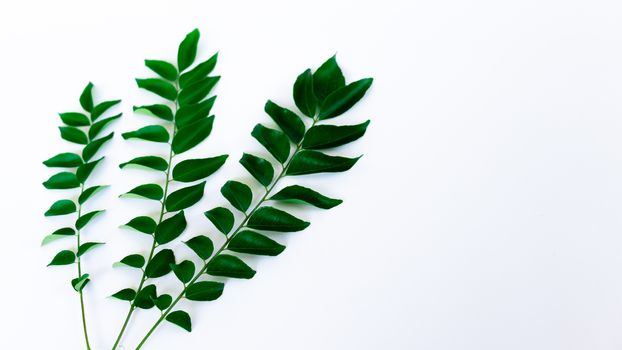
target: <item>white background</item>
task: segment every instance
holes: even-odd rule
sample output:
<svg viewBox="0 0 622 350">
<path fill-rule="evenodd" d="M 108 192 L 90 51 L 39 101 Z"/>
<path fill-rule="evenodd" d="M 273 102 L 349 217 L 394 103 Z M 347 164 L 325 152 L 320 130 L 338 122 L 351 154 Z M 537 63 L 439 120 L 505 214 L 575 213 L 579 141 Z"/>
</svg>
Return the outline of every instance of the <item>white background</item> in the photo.
<svg viewBox="0 0 622 350">
<path fill-rule="evenodd" d="M 250 259 L 259 274 L 250 281 L 230 281 L 221 300 L 184 306 L 193 316 L 194 330 L 190 335 L 170 324 L 162 325 L 145 349 L 237 349 L 554 350 L 603 350 L 622 349 L 622 6 L 618 1 L 324 1 L 74 1 L 4 1 L 0 6 L 0 88 L 2 131 L 0 290 L 0 349 L 82 349 L 78 300 L 68 283 L 75 273 L 72 268 L 44 268 L 48 261 L 65 243 L 39 248 L 41 239 L 67 219 L 44 219 L 42 213 L 59 195 L 40 186 L 52 172 L 40 163 L 49 156 L 75 147 L 59 140 L 57 112 L 78 109 L 77 97 L 88 80 L 95 82 L 97 99 L 124 98 L 124 118 L 113 127 L 119 133 L 146 124 L 150 119 L 131 114 L 131 105 L 149 102 L 150 96 L 137 90 L 132 78 L 149 75 L 141 63 L 144 58 L 174 59 L 178 42 L 196 26 L 202 31 L 201 59 L 219 50 L 216 123 L 213 135 L 192 154 L 206 156 L 231 153 L 228 163 L 209 180 L 204 200 L 189 215 L 191 222 L 185 238 L 202 232 L 218 236 L 201 212 L 224 202 L 217 189 L 228 179 L 249 179 L 237 161 L 244 150 L 262 154 L 261 147 L 248 135 L 257 122 L 271 123 L 262 108 L 266 98 L 291 107 L 291 84 L 306 67 L 316 67 L 336 52 L 348 80 L 374 76 L 374 85 L 363 102 L 340 120 L 343 124 L 373 119 L 366 137 L 338 151 L 347 155 L 365 154 L 352 171 L 343 174 L 309 177 L 301 181 L 345 202 L 329 212 L 311 209 L 294 211 L 313 223 L 307 231 L 282 236 L 288 247 L 280 257 Z M 89 205 L 109 210 L 84 232 L 86 237 L 109 243 L 83 260 L 94 281 L 86 290 L 89 324 L 94 350 L 109 349 L 127 306 L 105 296 L 135 283 L 139 276 L 127 270 L 113 270 L 109 264 L 132 251 L 146 252 L 149 240 L 117 227 L 132 216 L 156 210 L 145 201 L 117 199 L 117 195 L 146 180 L 147 172 L 120 170 L 117 165 L 133 156 L 162 150 L 117 138 L 105 150 L 107 160 L 92 182 L 115 184 Z M 140 312 L 123 344 L 129 350 L 158 315 L 153 311 Z M 181 258 L 190 254 L 179 247 Z"/>
</svg>

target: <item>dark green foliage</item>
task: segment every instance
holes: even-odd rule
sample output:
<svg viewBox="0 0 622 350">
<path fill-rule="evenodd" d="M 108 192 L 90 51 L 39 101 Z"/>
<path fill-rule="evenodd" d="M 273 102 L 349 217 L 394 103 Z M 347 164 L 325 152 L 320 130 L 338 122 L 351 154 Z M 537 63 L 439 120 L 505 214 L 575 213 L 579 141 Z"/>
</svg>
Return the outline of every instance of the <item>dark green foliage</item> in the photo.
<svg viewBox="0 0 622 350">
<path fill-rule="evenodd" d="M 299 219 L 294 216 L 274 207 L 264 206 L 255 211 L 248 221 L 247 226 L 254 229 L 263 230 L 285 232 L 294 232 L 303 230 L 311 224 Z"/>
<path fill-rule="evenodd" d="M 165 202 L 165 206 L 167 211 L 172 212 L 182 210 L 187 208 L 195 204 L 203 197 L 204 189 L 206 182 L 205 181 L 201 182 L 201 183 L 183 188 L 175 191 L 169 194 Z"/>
<path fill-rule="evenodd" d="M 221 254 L 216 256 L 207 264 L 206 273 L 213 276 L 219 276 L 235 278 L 248 279 L 252 278 L 257 273 L 239 258 L 235 256 L 226 254 Z"/>
<path fill-rule="evenodd" d="M 154 170 L 165 171 L 168 169 L 168 164 L 166 160 L 160 157 L 154 156 L 144 156 L 142 157 L 138 157 L 126 162 L 119 165 L 120 168 L 124 168 L 132 166 L 142 167 L 149 168 Z"/>
<path fill-rule="evenodd" d="M 87 253 L 89 251 L 96 247 L 105 244 L 101 242 L 87 242 L 80 245 L 77 252 L 77 257 L 80 257 Z"/>
<path fill-rule="evenodd" d="M 94 186 L 84 189 L 82 193 L 80 195 L 78 199 L 79 204 L 83 204 L 89 199 L 99 192 L 100 191 L 108 187 L 109 186 L 101 185 L 97 185 L 99 186 Z"/>
<path fill-rule="evenodd" d="M 53 216 L 64 215 L 76 212 L 77 209 L 75 204 L 72 200 L 62 199 L 64 200 L 59 200 L 52 204 L 50 208 L 45 212 L 44 216 Z"/>
<path fill-rule="evenodd" d="M 189 332 L 191 332 L 192 328 L 191 323 L 191 319 L 187 312 L 181 310 L 177 310 L 172 312 L 167 315 L 165 319 L 170 322 L 180 327 Z"/>
<path fill-rule="evenodd" d="M 90 221 L 98 215 L 104 212 L 104 210 L 95 210 L 97 211 L 92 211 L 83 215 L 77 219 L 75 225 L 78 230 L 80 230 L 86 226 Z"/>
<path fill-rule="evenodd" d="M 154 307 L 155 303 L 154 301 L 157 297 L 157 290 L 155 285 L 151 284 L 144 287 L 139 291 L 138 291 L 134 300 L 133 305 L 139 308 L 144 309 L 150 309 Z"/>
<path fill-rule="evenodd" d="M 146 126 L 134 131 L 123 133 L 122 136 L 125 139 L 135 138 L 144 140 L 148 141 L 159 142 L 168 142 L 170 136 L 167 130 L 163 126 L 159 125 L 149 125 L 151 126 Z"/>
<path fill-rule="evenodd" d="M 365 94 L 374 80 L 370 78 L 366 78 L 352 83 L 336 90 L 326 97 L 326 98 L 322 103 L 320 108 L 319 119 L 324 119 L 333 118 L 342 114 L 347 111 L 359 101 Z"/>
<path fill-rule="evenodd" d="M 75 261 L 76 257 L 74 252 L 69 250 L 63 250 L 56 254 L 52 261 L 47 265 L 50 266 L 66 265 L 73 264 Z"/>
<path fill-rule="evenodd" d="M 298 76 L 294 85 L 293 92 L 294 101 L 299 110 L 305 115 L 312 118 L 315 116 L 317 109 L 317 99 L 314 93 L 313 75 L 310 69 L 308 69 Z"/>
<path fill-rule="evenodd" d="M 176 67 L 172 64 L 165 61 L 157 60 L 145 60 L 145 65 L 150 69 L 162 77 L 168 80 L 173 81 L 177 78 L 178 73 Z"/>
<path fill-rule="evenodd" d="M 171 264 L 175 264 L 175 257 L 173 251 L 169 249 L 163 249 L 154 255 L 152 259 L 147 264 L 145 268 L 145 276 L 151 278 L 155 278 L 164 276 L 172 271 Z"/>
<path fill-rule="evenodd" d="M 187 34 L 184 39 L 180 44 L 178 50 L 178 68 L 181 73 L 187 68 L 192 65 L 196 57 L 197 53 L 197 48 L 200 35 L 198 28 Z"/>
<path fill-rule="evenodd" d="M 283 189 L 274 195 L 269 199 L 283 201 L 297 201 L 304 202 L 319 208 L 326 209 L 332 208 L 342 203 L 342 200 L 330 198 L 308 188 L 297 185 L 293 185 Z"/>
<path fill-rule="evenodd" d="M 95 168 L 103 159 L 105 157 L 103 157 L 91 162 L 85 163 L 84 164 L 79 166 L 76 172 L 76 176 L 79 182 L 83 184 L 84 184 Z"/>
<path fill-rule="evenodd" d="M 183 89 L 187 87 L 191 84 L 200 80 L 208 76 L 208 74 L 212 72 L 216 65 L 218 57 L 217 53 L 211 57 L 207 60 L 199 64 L 194 68 L 187 72 L 181 75 L 179 80 L 180 82 L 180 87 Z"/>
<path fill-rule="evenodd" d="M 256 232 L 246 230 L 238 233 L 229 243 L 227 247 L 230 250 L 235 252 L 259 255 L 275 256 L 281 253 L 286 247 L 265 236 Z"/>
<path fill-rule="evenodd" d="M 190 282 L 194 275 L 196 270 L 195 266 L 193 262 L 188 260 L 185 260 L 178 264 L 171 265 L 172 270 L 178 279 L 184 284 Z"/>
<path fill-rule="evenodd" d="M 363 123 L 355 125 L 340 126 L 330 125 L 318 125 L 311 128 L 308 132 L 302 144 L 302 148 L 309 149 L 323 149 L 337 147 L 349 143 L 358 139 L 364 135 L 370 122 L 369 120 Z"/>
<path fill-rule="evenodd" d="M 88 143 L 88 136 L 81 130 L 75 127 L 65 126 L 67 127 L 59 127 L 60 133 L 62 138 L 70 142 L 85 145 Z"/>
<path fill-rule="evenodd" d="M 154 104 L 152 105 L 134 106 L 133 109 L 136 112 L 141 112 L 146 113 L 151 115 L 168 121 L 173 121 L 174 117 L 173 113 L 169 107 L 163 104 Z"/>
<path fill-rule="evenodd" d="M 233 226 L 234 222 L 234 217 L 232 213 L 227 209 L 222 207 L 218 207 L 205 212 L 205 216 L 209 219 L 220 232 L 226 235 L 230 232 Z"/>
<path fill-rule="evenodd" d="M 213 243 L 209 237 L 200 235 L 190 239 L 184 243 L 200 257 L 201 259 L 206 260 L 211 256 L 214 250 L 214 246 Z"/>
<path fill-rule="evenodd" d="M 281 131 L 268 128 L 258 123 L 250 134 L 258 141 L 273 155 L 278 162 L 283 163 L 288 159 L 290 151 L 290 144 L 286 135 Z"/>
<path fill-rule="evenodd" d="M 76 167 L 82 164 L 82 158 L 78 154 L 66 152 L 67 153 L 61 153 L 54 156 L 42 163 L 48 167 L 62 167 L 71 168 Z"/>
<path fill-rule="evenodd" d="M 313 75 L 313 86 L 316 98 L 321 102 L 325 100 L 326 97 L 336 90 L 345 86 L 345 79 L 341 70 L 336 61 L 336 56 L 333 56 L 320 66 Z"/>
<path fill-rule="evenodd" d="M 77 127 L 90 125 L 90 119 L 85 115 L 81 113 L 75 112 L 67 112 L 65 113 L 59 113 L 59 115 L 62 121 L 65 125 Z"/>
<path fill-rule="evenodd" d="M 61 172 L 52 176 L 46 181 L 43 184 L 45 188 L 50 189 L 67 189 L 76 188 L 80 186 L 80 182 L 74 173 L 68 172 Z"/>
<path fill-rule="evenodd" d="M 224 284 L 222 283 L 210 281 L 200 281 L 192 284 L 186 289 L 185 297 L 190 300 L 197 301 L 212 301 L 218 299 L 222 295 L 224 288 Z"/>
<path fill-rule="evenodd" d="M 143 184 L 145 185 L 140 185 L 134 188 L 121 196 L 136 196 L 159 201 L 163 198 L 163 190 L 161 186 L 157 184 Z"/>
<path fill-rule="evenodd" d="M 158 244 L 165 244 L 170 242 L 180 236 L 186 228 L 187 224 L 183 210 L 175 215 L 169 218 L 164 220 L 156 227 L 155 234 L 155 239 Z"/>
<path fill-rule="evenodd" d="M 217 157 L 185 160 L 177 164 L 173 169 L 172 175 L 174 180 L 182 182 L 191 182 L 205 178 L 211 175 L 222 167 L 229 155 L 222 155 Z"/>
<path fill-rule="evenodd" d="M 121 300 L 128 301 L 132 301 L 135 299 L 136 295 L 136 291 L 130 288 L 126 288 L 119 291 L 110 296 L 112 297 Z"/>
<path fill-rule="evenodd" d="M 114 133 L 111 132 L 105 136 L 102 137 L 92 141 L 85 146 L 82 152 L 82 156 L 85 161 L 89 161 L 98 151 L 102 146 L 113 138 Z"/>
<path fill-rule="evenodd" d="M 303 150 L 296 154 L 293 158 L 287 171 L 287 175 L 302 175 L 326 172 L 342 172 L 350 169 L 361 157 L 351 158 L 336 156 L 330 156 L 318 151 L 308 150 Z"/>
<path fill-rule="evenodd" d="M 216 100 L 216 96 L 213 96 L 199 103 L 182 106 L 177 111 L 175 118 L 175 124 L 180 128 L 202 119 L 208 117 L 214 104 Z"/>
<path fill-rule="evenodd" d="M 240 182 L 234 181 L 227 181 L 221 189 L 221 194 L 229 201 L 232 206 L 242 212 L 246 212 L 250 205 L 253 197 L 251 189 L 245 184 Z"/>
<path fill-rule="evenodd" d="M 253 177 L 263 185 L 266 186 L 270 185 L 273 179 L 274 175 L 274 170 L 272 166 L 268 161 L 264 159 L 250 154 L 244 153 L 240 161 L 240 162 Z"/>
<path fill-rule="evenodd" d="M 206 139 L 210 134 L 213 126 L 214 116 L 210 116 L 199 119 L 179 129 L 173 140 L 172 145 L 173 152 L 176 154 L 180 154 L 191 149 Z"/>
<path fill-rule="evenodd" d="M 119 261 L 120 264 L 135 268 L 141 268 L 143 267 L 145 263 L 145 259 L 142 255 L 138 254 L 132 254 L 125 257 Z"/>
<path fill-rule="evenodd" d="M 100 103 L 93 108 L 91 114 L 91 119 L 93 122 L 95 121 L 107 111 L 114 106 L 120 103 L 122 101 L 120 100 L 111 100 L 109 101 L 105 101 Z"/>
<path fill-rule="evenodd" d="M 290 140 L 296 144 L 302 140 L 305 132 L 305 126 L 300 117 L 290 110 L 281 107 L 269 100 L 268 100 L 265 106 L 264 110 L 277 124 L 290 139 Z"/>
<path fill-rule="evenodd" d="M 175 100 L 177 97 L 177 90 L 173 85 L 166 81 L 156 78 L 150 78 L 146 79 L 136 79 L 136 82 L 139 88 L 141 88 L 151 92 L 159 96 L 171 101 Z"/>
<path fill-rule="evenodd" d="M 155 232 L 157 224 L 152 218 L 145 216 L 141 216 L 134 218 L 124 225 L 125 226 L 132 228 L 140 232 L 148 234 L 152 234 Z"/>
</svg>

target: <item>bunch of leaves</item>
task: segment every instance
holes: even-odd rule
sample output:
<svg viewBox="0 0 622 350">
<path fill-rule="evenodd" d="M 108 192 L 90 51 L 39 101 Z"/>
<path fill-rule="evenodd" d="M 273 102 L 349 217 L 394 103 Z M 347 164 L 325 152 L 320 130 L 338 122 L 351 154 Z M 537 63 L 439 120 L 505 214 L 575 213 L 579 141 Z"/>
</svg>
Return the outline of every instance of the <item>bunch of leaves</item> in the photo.
<svg viewBox="0 0 622 350">
<path fill-rule="evenodd" d="M 55 155 L 42 163 L 48 167 L 66 169 L 53 175 L 43 183 L 44 187 L 51 190 L 71 190 L 79 189 L 77 198 L 65 198 L 54 202 L 46 212 L 44 216 L 57 216 L 73 214 L 77 214 L 77 218 L 71 225 L 60 228 L 45 237 L 42 244 L 45 245 L 54 241 L 75 238 L 75 246 L 60 251 L 53 257 L 48 266 L 56 266 L 77 264 L 77 277 L 72 280 L 71 284 L 75 291 L 79 293 L 81 304 L 86 347 L 90 349 L 86 326 L 83 297 L 83 290 L 90 281 L 89 274 L 83 272 L 81 258 L 103 242 L 88 241 L 83 238 L 81 233 L 92 220 L 104 211 L 100 209 L 85 212 L 83 206 L 107 185 L 87 185 L 87 181 L 97 166 L 103 161 L 104 157 L 96 157 L 100 149 L 113 138 L 114 132 L 104 133 L 105 129 L 113 122 L 121 117 L 121 114 L 104 117 L 111 108 L 120 103 L 120 100 L 112 100 L 94 104 L 92 92 L 93 84 L 89 83 L 83 91 L 79 99 L 83 112 L 68 112 L 59 114 L 61 120 L 64 125 L 59 128 L 61 136 L 64 140 L 82 146 L 81 153 L 66 152 Z"/>
<path fill-rule="evenodd" d="M 361 99 L 372 84 L 372 78 L 363 79 L 347 84 L 336 59 L 332 56 L 313 73 L 309 68 L 297 77 L 293 90 L 293 97 L 300 114 L 269 101 L 265 105 L 265 111 L 277 125 L 278 130 L 258 123 L 250 134 L 268 151 L 272 160 L 245 152 L 239 161 L 257 183 L 259 194 L 255 194 L 250 185 L 239 181 L 227 181 L 221 189 L 222 194 L 231 207 L 217 207 L 206 211 L 205 215 L 224 239 L 222 244 L 215 248 L 212 238 L 202 235 L 191 238 L 184 244 L 203 262 L 198 269 L 189 259 L 175 264 L 172 252 L 167 253 L 169 257 L 161 259 L 169 265 L 162 264 L 152 270 L 161 275 L 171 270 L 184 284 L 183 290 L 173 299 L 161 304 L 162 314 L 136 348 L 140 349 L 164 320 L 191 332 L 192 326 L 191 317 L 188 312 L 178 307 L 178 302 L 184 298 L 190 301 L 211 301 L 220 297 L 225 289 L 221 278 L 251 279 L 257 272 L 243 260 L 248 255 L 277 256 L 284 250 L 285 246 L 274 239 L 274 233 L 301 231 L 308 227 L 309 223 L 279 208 L 277 203 L 284 201 L 304 204 L 323 209 L 331 209 L 343 201 L 323 195 L 313 189 L 294 184 L 276 190 L 284 178 L 323 173 L 342 172 L 350 169 L 360 157 L 352 158 L 329 154 L 325 152 L 356 140 L 364 135 L 369 121 L 354 125 L 335 125 L 328 122 L 348 111 Z M 154 288 L 152 297 L 156 297 Z"/>
<path fill-rule="evenodd" d="M 176 64 L 161 60 L 145 60 L 146 67 L 153 71 L 158 77 L 136 79 L 138 87 L 165 99 L 160 103 L 133 107 L 136 112 L 150 115 L 161 122 L 122 134 L 124 139 L 167 144 L 168 154 L 164 156 L 154 155 L 144 155 L 127 161 L 119 166 L 124 169 L 137 167 L 162 173 L 162 184 L 154 183 L 141 184 L 128 191 L 123 197 L 136 197 L 158 203 L 159 213 L 158 217 L 142 216 L 132 218 L 124 225 L 141 235 L 149 235 L 152 243 L 147 256 L 134 252 L 122 258 L 115 265 L 134 269 L 140 273 L 140 278 L 136 286 L 122 289 L 111 296 L 130 303 L 128 313 L 112 349 L 117 347 L 135 310 L 156 308 L 164 311 L 174 302 L 171 295 L 158 292 L 158 279 L 172 272 L 185 284 L 190 280 L 185 276 L 194 274 L 195 266 L 190 260 L 176 261 L 174 251 L 170 247 L 186 229 L 187 223 L 184 211 L 199 202 L 203 196 L 207 177 L 216 172 L 225 162 L 228 156 L 224 155 L 179 160 L 179 156 L 199 145 L 210 135 L 215 117 L 210 113 L 216 97 L 209 95 L 221 77 L 210 75 L 217 63 L 217 53 L 202 63 L 194 64 L 197 55 L 200 33 L 196 29 L 187 35 L 179 45 Z M 179 187 L 172 191 L 173 186 Z"/>
</svg>

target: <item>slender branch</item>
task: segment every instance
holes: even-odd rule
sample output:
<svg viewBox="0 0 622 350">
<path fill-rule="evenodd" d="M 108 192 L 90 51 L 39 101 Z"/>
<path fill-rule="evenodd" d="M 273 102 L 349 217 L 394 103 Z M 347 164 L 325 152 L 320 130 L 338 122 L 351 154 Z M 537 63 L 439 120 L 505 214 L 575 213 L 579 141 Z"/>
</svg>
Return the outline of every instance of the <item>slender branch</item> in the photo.
<svg viewBox="0 0 622 350">
<path fill-rule="evenodd" d="M 163 192 L 163 199 L 161 202 L 161 207 L 158 222 L 156 226 L 159 226 L 163 219 L 165 212 L 165 200 L 167 196 L 171 179 L 172 162 L 174 155 L 172 145 L 169 141 L 169 149 L 168 166 L 166 174 L 164 191 Z M 130 307 L 125 319 L 122 327 L 113 345 L 112 350 L 118 349 L 117 348 L 136 308 L 134 301 L 130 305 Z M 147 266 L 151 261 L 153 257 L 157 244 L 154 234 L 152 244 L 148 258 L 146 261 L 145 266 Z M 148 278 L 146 275 L 146 269 L 143 269 L 141 280 L 135 294 L 139 294 Z M 175 117 L 172 121 L 174 127 L 172 140 L 175 136 L 177 129 L 175 122 Z M 174 117 L 178 107 L 178 102 L 176 98 L 175 103 L 175 109 L 173 112 Z M 175 82 L 176 89 L 178 90 L 178 83 Z"/>
<path fill-rule="evenodd" d="M 86 317 L 84 299 L 82 289 L 80 289 L 79 294 L 81 313 L 82 324 L 85 342 L 87 350 L 91 350 L 88 334 L 86 321 Z M 81 257 L 77 255 L 77 262 L 78 278 L 82 277 Z M 79 228 L 76 233 L 77 245 L 78 250 L 81 244 L 80 233 Z M 78 220 L 80 219 L 82 210 L 82 205 L 78 202 Z M 81 184 L 80 191 L 80 196 L 84 193 L 84 184 Z"/>
<path fill-rule="evenodd" d="M 261 207 L 277 184 L 286 174 L 292 160 L 300 150 L 303 141 L 306 135 L 306 131 L 301 141 L 296 145 L 296 149 L 291 156 L 283 166 L 279 175 L 268 188 L 266 186 L 266 192 L 253 208 L 248 214 L 244 213 L 246 218 L 238 225 L 236 229 L 231 235 L 227 235 L 227 239 L 217 251 L 209 259 L 205 261 L 203 266 L 188 284 L 183 289 L 167 309 L 165 310 L 138 345 L 135 350 L 141 349 L 148 339 L 183 297 L 186 292 L 188 287 L 195 283 L 205 272 L 209 263 L 214 258 L 226 249 L 230 241 L 245 227 L 255 211 Z M 318 121 L 317 117 L 315 117 L 309 129 L 314 126 Z"/>
</svg>

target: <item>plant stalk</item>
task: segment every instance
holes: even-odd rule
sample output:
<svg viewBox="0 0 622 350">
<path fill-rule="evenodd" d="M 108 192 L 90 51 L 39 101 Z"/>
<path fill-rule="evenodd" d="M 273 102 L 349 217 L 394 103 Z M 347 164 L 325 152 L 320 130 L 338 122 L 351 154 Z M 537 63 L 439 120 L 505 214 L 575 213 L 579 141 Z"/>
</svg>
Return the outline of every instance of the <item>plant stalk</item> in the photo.
<svg viewBox="0 0 622 350">
<path fill-rule="evenodd" d="M 172 144 L 169 143 L 170 148 L 169 152 L 168 163 L 164 188 L 161 208 L 158 221 L 156 227 L 159 226 L 163 219 L 165 211 L 165 203 L 169 188 L 170 179 L 172 166 L 172 162 L 174 155 L 172 147 Z M 113 345 L 112 350 L 116 350 L 119 344 L 133 314 L 136 308 L 133 301 L 132 302 L 121 329 Z M 148 258 L 145 263 L 145 267 L 149 264 L 153 257 L 157 243 L 153 235 L 153 241 Z M 141 291 L 147 279 L 146 273 L 146 269 L 143 269 L 141 280 L 136 291 L 136 296 Z M 171 140 L 175 137 L 177 130 L 175 123 L 175 118 L 173 118 L 173 136 Z M 175 109 L 172 114 L 175 116 L 178 106 L 178 102 L 176 98 L 175 103 Z M 177 82 L 175 84 L 178 90 Z"/>
<path fill-rule="evenodd" d="M 230 241 L 246 226 L 248 221 L 252 216 L 256 210 L 260 208 L 263 203 L 267 200 L 268 196 L 272 191 L 280 180 L 284 177 L 290 165 L 292 160 L 300 150 L 306 134 L 305 130 L 305 134 L 300 142 L 296 145 L 296 149 L 283 167 L 279 175 L 270 186 L 266 188 L 266 192 L 253 208 L 248 215 L 246 212 L 244 220 L 239 224 L 234 232 L 230 235 L 228 235 L 226 240 L 220 248 L 209 259 L 205 261 L 203 266 L 188 284 L 185 285 L 184 288 L 167 309 L 165 310 L 138 345 L 135 350 L 139 350 L 173 309 L 176 305 L 183 297 L 188 287 L 195 283 L 205 272 L 210 261 L 226 249 Z M 318 121 L 317 117 L 315 117 L 311 126 L 309 129 L 314 126 Z"/>
<path fill-rule="evenodd" d="M 81 315 L 83 332 L 85 341 L 86 349 L 91 350 L 90 342 L 89 340 L 86 320 L 86 316 L 84 300 L 82 289 L 79 292 L 80 305 L 81 309 Z M 77 260 L 78 278 L 82 277 L 81 258 L 78 255 Z M 80 230 L 77 230 L 76 233 L 77 245 L 78 250 L 81 243 L 80 234 Z M 78 207 L 78 220 L 81 216 L 82 206 L 79 202 Z M 84 184 L 81 184 L 80 191 L 81 196 L 84 191 Z"/>
</svg>

